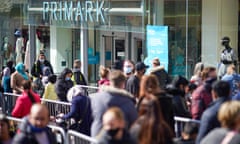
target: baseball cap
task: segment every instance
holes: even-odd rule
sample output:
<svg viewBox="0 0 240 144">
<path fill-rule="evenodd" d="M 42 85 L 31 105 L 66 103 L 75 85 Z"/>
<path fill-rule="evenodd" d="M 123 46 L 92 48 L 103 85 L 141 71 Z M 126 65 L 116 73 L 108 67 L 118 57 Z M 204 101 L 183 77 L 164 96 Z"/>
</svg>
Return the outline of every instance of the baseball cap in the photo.
<svg viewBox="0 0 240 144">
<path fill-rule="evenodd" d="M 149 66 L 144 64 L 143 62 L 137 62 L 135 65 L 135 69 L 138 71 L 148 68 L 149 68 Z"/>
</svg>

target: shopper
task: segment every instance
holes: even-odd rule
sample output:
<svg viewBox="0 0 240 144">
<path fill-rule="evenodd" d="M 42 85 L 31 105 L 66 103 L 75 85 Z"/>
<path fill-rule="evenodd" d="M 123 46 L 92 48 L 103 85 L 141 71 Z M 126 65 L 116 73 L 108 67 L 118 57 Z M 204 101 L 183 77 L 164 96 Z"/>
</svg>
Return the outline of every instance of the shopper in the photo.
<svg viewBox="0 0 240 144">
<path fill-rule="evenodd" d="M 98 141 L 98 144 L 135 144 L 128 131 L 126 128 L 126 124 L 125 120 L 124 115 L 120 108 L 116 107 L 111 107 L 104 113 L 103 118 L 103 127 L 100 133 L 97 137 Z"/>
<path fill-rule="evenodd" d="M 75 59 L 77 60 L 74 60 L 73 68 L 72 72 L 73 72 L 72 80 L 75 86 L 76 85 L 87 85 L 87 82 L 82 72 L 81 71 L 81 61 L 79 59 Z"/>
<path fill-rule="evenodd" d="M 45 55 L 41 50 L 37 60 L 34 64 L 31 69 L 31 75 L 35 77 L 36 78 L 42 78 L 43 74 L 43 70 L 45 67 L 49 67 L 51 74 L 55 73 L 53 71 L 53 69 L 51 63 L 47 60 L 46 59 Z"/>
<path fill-rule="evenodd" d="M 34 104 L 31 109 L 30 112 L 29 116 L 24 118 L 22 123 L 20 125 L 17 133 L 13 140 L 13 144 L 57 144 L 56 138 L 54 133 L 52 131 L 47 125 L 48 125 L 50 119 L 49 114 L 48 108 L 45 105 L 41 104 Z"/>
<path fill-rule="evenodd" d="M 230 101 L 222 104 L 219 110 L 218 115 L 218 120 L 219 120 L 221 124 L 221 128 L 217 128 L 213 130 L 208 134 L 205 136 L 201 142 L 201 144 L 239 144 L 240 142 L 240 126 L 239 128 L 240 122 L 239 124 L 240 118 L 240 102 L 236 101 Z"/>
<path fill-rule="evenodd" d="M 12 138 L 14 135 L 12 134 L 14 133 L 10 131 L 10 122 L 4 114 L 0 114 L 0 144 L 12 144 Z"/>
<path fill-rule="evenodd" d="M 152 61 L 152 65 L 153 67 L 150 72 L 152 74 L 156 75 L 157 79 L 158 79 L 159 85 L 161 89 L 165 89 L 167 84 L 169 84 L 171 81 L 171 79 L 168 74 L 164 68 L 165 67 L 160 65 L 160 61 L 159 58 L 154 58 Z"/>
<path fill-rule="evenodd" d="M 161 111 L 163 115 L 164 120 L 165 120 L 172 130 L 174 130 L 174 115 L 173 98 L 160 88 L 157 77 L 155 75 L 151 74 L 152 75 L 144 75 L 140 83 L 140 99 L 139 103 L 145 97 L 150 97 L 148 96 L 154 95 L 158 100 L 160 105 Z"/>
<path fill-rule="evenodd" d="M 198 62 L 195 66 L 194 71 L 194 73 L 190 80 L 191 83 L 193 83 L 198 86 L 202 84 L 202 72 L 204 68 L 204 64 L 202 62 Z"/>
<path fill-rule="evenodd" d="M 221 80 L 226 81 L 230 84 L 231 90 L 231 97 L 235 96 L 240 90 L 239 85 L 240 87 L 240 75 L 236 73 L 236 69 L 235 65 L 232 64 L 227 67 L 227 71 L 225 75 L 223 76 Z"/>
<path fill-rule="evenodd" d="M 123 71 L 127 79 L 132 75 L 134 74 L 135 70 L 135 65 L 133 61 L 129 60 L 125 60 L 123 64 Z"/>
<path fill-rule="evenodd" d="M 67 96 L 69 102 L 71 102 L 71 107 L 70 112 L 65 115 L 63 115 L 61 114 L 60 116 L 62 119 L 67 120 L 71 118 L 75 121 L 74 122 L 69 128 L 84 134 L 90 136 L 90 131 L 92 120 L 92 116 L 90 99 L 89 98 L 82 87 L 78 85 L 76 85 L 69 90 Z"/>
<path fill-rule="evenodd" d="M 141 102 L 140 107 L 140 111 L 143 111 L 142 114 L 136 121 L 131 128 L 130 132 L 136 143 L 141 144 L 173 144 L 173 133 L 165 121 L 164 121 L 158 101 L 154 96 L 150 97 L 145 97 Z"/>
<path fill-rule="evenodd" d="M 67 96 L 66 98 L 68 90 L 73 87 L 74 84 L 73 83 L 71 79 L 72 75 L 73 75 L 72 71 L 68 68 L 65 68 L 61 73 L 57 79 L 56 83 L 55 84 L 55 90 L 57 94 L 59 100 L 62 101 L 67 102 Z"/>
<path fill-rule="evenodd" d="M 230 84 L 224 81 L 218 81 L 213 84 L 212 94 L 213 99 L 213 103 L 205 110 L 201 118 L 201 122 L 199 132 L 198 134 L 196 143 L 199 144 L 202 139 L 212 130 L 215 128 L 220 127 L 220 123 L 217 118 L 217 115 L 219 111 L 220 105 L 229 100 L 230 100 Z"/>
<path fill-rule="evenodd" d="M 16 70 L 11 76 L 11 87 L 13 91 L 13 93 L 17 94 L 21 94 L 23 91 L 22 86 L 22 82 L 25 80 L 30 80 L 30 78 L 28 74 L 28 73 L 25 72 L 25 65 L 24 67 L 23 63 L 18 63 L 15 68 Z"/>
<path fill-rule="evenodd" d="M 99 92 L 92 95 L 91 98 L 92 113 L 93 117 L 93 122 L 91 128 L 91 136 L 95 136 L 99 133 L 102 128 L 102 116 L 106 110 L 110 107 L 119 107 L 123 112 L 126 119 L 126 127 L 129 128 L 133 122 L 137 119 L 137 111 L 135 107 L 135 100 L 133 96 L 124 89 L 125 85 L 125 79 L 126 79 L 124 75 L 121 71 L 117 70 L 113 70 L 110 74 L 110 86 L 102 87 Z"/>
<path fill-rule="evenodd" d="M 17 98 L 15 106 L 12 112 L 12 116 L 19 118 L 21 118 L 29 114 L 31 108 L 33 104 L 38 103 L 40 103 L 40 96 L 32 91 L 31 86 L 31 81 L 29 80 L 25 80 L 22 82 L 23 92 L 23 93 Z"/>
<path fill-rule="evenodd" d="M 55 91 L 54 85 L 57 79 L 57 76 L 53 74 L 52 74 L 48 76 L 48 82 L 46 86 L 45 87 L 44 93 L 43 95 L 43 99 L 55 100 L 59 100 L 58 99 L 57 95 Z"/>
<path fill-rule="evenodd" d="M 101 87 L 99 86 L 110 85 L 109 77 L 110 71 L 111 70 L 107 68 L 101 65 L 100 65 L 99 69 L 99 73 L 100 79 L 98 82 L 98 86 Z"/>
<path fill-rule="evenodd" d="M 171 84 L 167 85 L 166 90 L 168 94 L 172 95 L 173 98 L 174 116 L 187 117 L 191 117 L 190 111 L 188 111 L 188 109 L 185 97 L 186 91 L 186 90 L 188 87 L 189 81 L 185 78 L 181 76 L 176 76 L 173 80 Z"/>
<path fill-rule="evenodd" d="M 133 96 L 134 94 L 135 99 L 138 99 L 139 97 L 140 84 L 141 78 L 145 73 L 147 68 L 148 68 L 150 67 L 146 65 L 142 62 L 139 62 L 135 64 L 135 73 L 128 78 L 126 84 L 126 90 L 132 94 Z"/>
<path fill-rule="evenodd" d="M 201 120 L 200 119 L 202 115 L 202 114 L 206 109 L 212 101 L 212 96 L 211 92 L 212 88 L 212 84 L 217 80 L 217 77 L 216 68 L 212 67 L 207 67 L 203 69 L 202 74 L 202 83 L 197 89 L 193 91 L 192 96 L 191 113 L 193 119 Z"/>
</svg>

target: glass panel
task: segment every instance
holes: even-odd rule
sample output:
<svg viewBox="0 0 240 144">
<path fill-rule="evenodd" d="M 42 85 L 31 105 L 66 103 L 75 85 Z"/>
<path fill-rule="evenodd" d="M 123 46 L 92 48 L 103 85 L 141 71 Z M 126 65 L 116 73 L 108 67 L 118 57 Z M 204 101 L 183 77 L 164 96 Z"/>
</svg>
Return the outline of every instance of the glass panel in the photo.
<svg viewBox="0 0 240 144">
<path fill-rule="evenodd" d="M 201 1 L 199 0 L 192 1 L 180 0 L 174 0 L 170 1 L 166 0 L 164 2 L 164 24 L 169 26 L 169 73 L 173 75 L 180 75 L 188 77 L 192 75 L 193 68 L 195 64 L 201 60 L 201 22 Z M 186 8 L 186 4 L 188 4 L 187 6 Z"/>
</svg>

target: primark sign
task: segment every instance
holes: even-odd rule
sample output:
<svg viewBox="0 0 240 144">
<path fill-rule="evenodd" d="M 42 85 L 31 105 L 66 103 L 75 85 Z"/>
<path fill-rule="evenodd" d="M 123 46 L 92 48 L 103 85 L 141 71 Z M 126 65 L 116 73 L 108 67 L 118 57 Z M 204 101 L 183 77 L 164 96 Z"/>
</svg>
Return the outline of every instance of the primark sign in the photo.
<svg viewBox="0 0 240 144">
<path fill-rule="evenodd" d="M 102 23 L 104 24 L 106 23 L 106 19 L 105 15 L 106 11 L 104 11 L 105 0 L 94 0 L 96 1 L 91 0 L 87 0 L 85 1 L 52 1 L 48 2 L 44 1 L 42 7 L 42 15 L 43 21 L 50 21 L 52 20 L 57 21 L 61 21 L 82 22 Z"/>
</svg>

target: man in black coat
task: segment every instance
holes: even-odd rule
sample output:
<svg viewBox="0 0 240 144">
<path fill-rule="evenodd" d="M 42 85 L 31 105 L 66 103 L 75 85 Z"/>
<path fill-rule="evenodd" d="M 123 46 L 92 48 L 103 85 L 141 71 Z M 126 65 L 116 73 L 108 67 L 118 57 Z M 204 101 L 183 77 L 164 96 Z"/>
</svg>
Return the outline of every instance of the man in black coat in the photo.
<svg viewBox="0 0 240 144">
<path fill-rule="evenodd" d="M 49 67 L 51 74 L 55 73 L 53 71 L 53 70 L 52 66 L 48 60 L 46 60 L 46 58 L 43 52 L 40 52 L 40 54 L 38 60 L 36 61 L 31 69 L 31 75 L 37 78 L 41 78 L 43 75 L 43 71 L 44 67 Z"/>
</svg>

